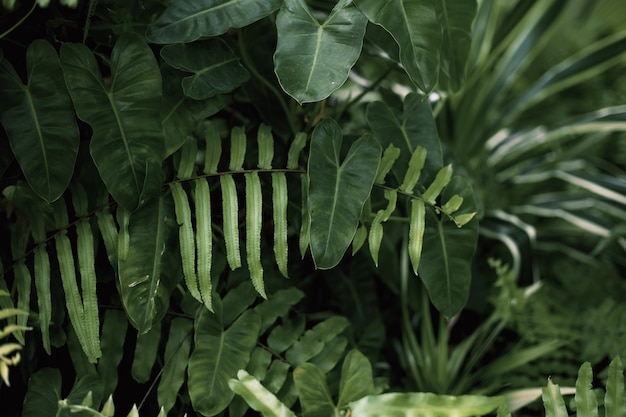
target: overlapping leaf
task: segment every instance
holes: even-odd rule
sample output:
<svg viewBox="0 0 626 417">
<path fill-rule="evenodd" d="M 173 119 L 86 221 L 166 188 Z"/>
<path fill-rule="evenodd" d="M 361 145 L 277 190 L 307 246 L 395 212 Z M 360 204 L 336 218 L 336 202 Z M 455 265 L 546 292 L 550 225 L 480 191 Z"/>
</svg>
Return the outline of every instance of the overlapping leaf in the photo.
<svg viewBox="0 0 626 417">
<path fill-rule="evenodd" d="M 74 164 L 78 151 L 79 133 L 70 97 L 66 89 L 60 62 L 55 50 L 47 41 L 35 40 L 27 50 L 27 67 L 28 81 L 25 86 L 8 60 L 0 60 L 0 94 L 3 98 L 0 102 L 0 120 L 6 131 L 12 149 L 29 184 L 38 195 L 48 202 L 56 200 L 66 189 L 73 174 Z M 1 157 L 7 158 L 10 153 Z"/>
<path fill-rule="evenodd" d="M 283 89 L 300 103 L 320 101 L 326 98 L 334 91 L 343 85 L 347 78 L 350 70 L 360 55 L 367 20 L 363 14 L 347 1 L 339 1 L 324 22 L 320 23 L 310 10 L 304 0 L 286 0 L 277 17 L 278 41 L 274 58 L 276 74 Z"/>
</svg>

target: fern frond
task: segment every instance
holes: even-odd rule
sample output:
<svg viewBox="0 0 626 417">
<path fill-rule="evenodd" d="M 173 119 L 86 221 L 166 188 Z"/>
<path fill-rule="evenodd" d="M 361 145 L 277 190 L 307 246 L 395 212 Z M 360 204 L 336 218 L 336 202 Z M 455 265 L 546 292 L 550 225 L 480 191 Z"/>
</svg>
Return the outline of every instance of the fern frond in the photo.
<svg viewBox="0 0 626 417">
<path fill-rule="evenodd" d="M 431 183 L 422 196 L 424 200 L 430 204 L 435 204 L 436 199 L 442 191 L 449 183 L 452 177 L 453 170 L 451 165 L 447 165 L 440 169 L 436 175 L 435 180 Z"/>
<path fill-rule="evenodd" d="M 383 210 L 378 210 L 371 224 L 368 240 L 370 252 L 376 266 L 378 266 L 378 255 L 383 235 L 383 228 L 382 223 L 388 221 L 392 213 L 395 211 L 397 203 L 397 191 L 393 189 L 385 190 L 384 195 L 388 202 L 387 207 Z"/>
<path fill-rule="evenodd" d="M 411 206 L 410 221 L 408 251 L 414 273 L 417 275 L 419 266 L 421 259 L 425 229 L 425 203 L 421 200 L 411 200 Z"/>
<path fill-rule="evenodd" d="M 130 218 L 130 212 L 126 209 L 119 205 L 116 212 L 117 222 L 119 226 L 118 240 L 117 243 L 117 257 L 118 261 L 126 259 L 128 255 L 130 247 L 130 235 L 128 230 Z"/>
<path fill-rule="evenodd" d="M 31 285 L 32 279 L 31 274 L 25 263 L 25 241 L 23 237 L 25 233 L 22 224 L 18 222 L 14 224 L 14 228 L 11 235 L 11 250 L 13 259 L 18 259 L 14 266 L 14 275 L 17 288 L 17 308 L 26 311 L 30 311 L 30 305 Z M 26 327 L 28 317 L 19 315 L 16 319 L 16 324 L 21 327 Z M 21 344 L 25 344 L 24 331 L 19 331 L 14 334 L 16 338 Z"/>
<path fill-rule="evenodd" d="M 232 129 L 231 136 L 230 162 L 229 166 L 229 170 L 234 171 L 239 171 L 243 170 L 243 163 L 245 158 L 246 150 L 246 137 L 245 130 L 242 126 L 237 126 Z"/>
<path fill-rule="evenodd" d="M 299 164 L 298 162 L 301 152 L 306 145 L 307 137 L 306 133 L 300 132 L 296 134 L 294 139 L 290 146 L 288 152 L 287 169 L 297 169 Z"/>
<path fill-rule="evenodd" d="M 96 221 L 102 237 L 110 264 L 116 269 L 117 267 L 118 241 L 118 231 L 117 226 L 108 206 L 108 202 L 106 202 L 102 209 L 96 212 Z"/>
<path fill-rule="evenodd" d="M 218 166 L 221 156 L 222 150 L 222 146 L 218 128 L 216 122 L 209 122 L 205 128 L 205 141 L 206 145 L 205 154 L 205 159 L 203 173 L 208 174 L 217 174 Z"/>
<path fill-rule="evenodd" d="M 241 267 L 241 258 L 239 246 L 238 213 L 239 214 L 237 190 L 232 174 L 220 176 L 220 181 L 222 197 L 223 229 L 226 249 L 227 259 L 230 269 L 234 270 Z"/>
<path fill-rule="evenodd" d="M 310 235 L 311 219 L 309 214 L 308 205 L 308 175 L 301 175 L 301 226 L 299 236 L 299 247 L 300 253 L 302 258 L 304 258 L 307 249 L 310 243 Z"/>
<path fill-rule="evenodd" d="M 203 304 L 211 311 L 213 311 L 212 296 L 211 264 L 212 262 L 212 237 L 210 189 L 206 179 L 198 179 L 194 181 L 194 194 L 196 225 L 196 229 L 197 269 L 198 285 Z"/>
<path fill-rule="evenodd" d="M 284 172 L 274 172 L 272 175 L 272 198 L 274 229 L 274 246 L 273 246 L 276 262 L 280 272 L 284 277 L 288 277 L 287 265 L 288 263 L 288 250 L 287 237 L 288 233 L 287 226 L 287 217 L 288 195 L 286 176 Z"/>
<path fill-rule="evenodd" d="M 378 168 L 375 180 L 375 184 L 384 184 L 386 175 L 389 173 L 401 153 L 400 149 L 396 147 L 391 143 L 384 151 L 380 162 Z"/>
<path fill-rule="evenodd" d="M 179 155 L 179 161 L 177 171 L 177 178 L 182 179 L 191 177 L 194 173 L 195 163 L 196 156 L 198 151 L 198 146 L 196 140 L 192 137 L 188 137 L 181 148 Z"/>
<path fill-rule="evenodd" d="M 50 271 L 51 273 L 50 260 L 46 248 L 46 244 L 44 243 L 34 249 L 34 266 L 35 286 L 37 297 L 37 301 L 39 313 L 39 321 L 42 338 L 42 343 L 46 352 L 50 355 L 51 352 L 49 326 L 50 326 L 52 311 L 52 304 L 50 286 Z"/>
<path fill-rule="evenodd" d="M 244 174 L 246 183 L 246 249 L 247 261 L 251 279 L 256 290 L 263 298 L 267 298 L 264 286 L 263 275 L 263 268 L 261 262 L 261 248 L 262 210 L 262 191 L 259 176 L 257 172 L 249 172 Z"/>
<path fill-rule="evenodd" d="M 412 194 L 415 186 L 419 180 L 420 176 L 426 160 L 427 152 L 425 148 L 418 146 L 414 152 L 413 152 L 409 161 L 409 165 L 406 172 L 402 183 L 400 187 L 400 191 L 408 194 Z"/>
<path fill-rule="evenodd" d="M 263 124 L 259 127 L 257 135 L 258 149 L 258 167 L 262 169 L 266 169 L 268 170 L 272 168 L 272 162 L 274 154 L 274 139 L 271 131 L 271 127 Z"/>
</svg>

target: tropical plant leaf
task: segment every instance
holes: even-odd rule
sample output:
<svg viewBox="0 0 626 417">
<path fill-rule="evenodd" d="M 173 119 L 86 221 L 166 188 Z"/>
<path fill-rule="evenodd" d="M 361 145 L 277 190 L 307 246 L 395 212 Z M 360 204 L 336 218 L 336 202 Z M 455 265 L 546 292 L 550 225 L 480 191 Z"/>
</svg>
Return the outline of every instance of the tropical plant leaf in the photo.
<svg viewBox="0 0 626 417">
<path fill-rule="evenodd" d="M 202 0 L 191 2 L 183 0 L 174 0 L 161 16 L 149 28 L 147 33 L 148 39 L 156 43 L 188 43 L 204 37 L 209 37 L 223 34 L 230 28 L 240 28 L 248 25 L 276 11 L 281 6 L 281 0 Z"/>
<path fill-rule="evenodd" d="M 103 385 L 105 397 L 111 395 L 115 390 L 118 384 L 118 367 L 122 359 L 124 352 L 124 343 L 126 339 L 126 333 L 128 321 L 124 312 L 117 310 L 107 310 L 104 314 L 102 330 L 102 356 L 99 361 L 97 369 L 99 378 Z"/>
<path fill-rule="evenodd" d="M 185 318 L 178 317 L 173 319 L 171 323 L 165 348 L 164 358 L 165 362 L 157 390 L 158 403 L 168 412 L 175 404 L 179 391 L 185 380 L 185 371 L 187 368 L 191 349 L 193 326 L 193 321 Z"/>
<path fill-rule="evenodd" d="M 249 73 L 239 62 L 238 58 L 223 40 L 217 38 L 186 44 L 174 44 L 163 47 L 161 51 L 161 57 L 171 66 L 177 69 L 193 73 L 194 75 L 183 78 L 182 83 L 183 90 L 185 95 L 196 100 L 204 100 L 223 93 L 228 93 L 249 79 Z"/>
<path fill-rule="evenodd" d="M 423 97 L 415 93 L 411 93 L 405 97 L 403 114 L 400 118 L 392 109 L 382 102 L 373 102 L 367 106 L 367 120 L 373 132 L 383 148 L 387 148 L 392 145 L 400 149 L 400 154 L 396 162 L 393 166 L 392 171 L 399 183 L 404 177 L 406 168 L 418 147 L 425 148 L 427 156 L 420 174 L 421 182 L 427 184 L 433 181 L 436 174 L 443 165 L 442 151 L 430 103 Z"/>
<path fill-rule="evenodd" d="M 317 268 L 326 269 L 334 267 L 341 259 L 354 237 L 363 205 L 369 196 L 374 180 L 382 150 L 372 135 L 366 134 L 353 143 L 345 159 L 341 161 L 340 157 L 342 137 L 341 127 L 331 119 L 325 119 L 315 128 L 312 138 L 308 165 L 309 181 L 308 212 L 311 219 L 310 242 L 312 254 Z"/>
<path fill-rule="evenodd" d="M 383 2 L 376 0 L 355 0 L 355 4 L 367 17 L 370 22 L 381 26 L 392 35 L 400 48 L 400 60 L 410 78 L 425 93 L 429 92 L 436 86 L 439 73 L 440 58 L 439 53 L 442 40 L 442 30 L 435 9 L 434 2 L 419 0 L 391 0 Z"/>
<path fill-rule="evenodd" d="M 306 331 L 297 342 L 292 345 L 287 351 L 285 355 L 287 360 L 294 366 L 300 365 L 310 360 L 320 353 L 324 348 L 325 344 L 331 341 L 344 331 L 350 324 L 346 318 L 341 316 L 333 316 L 316 325 L 311 329 Z"/>
<path fill-rule="evenodd" d="M 248 310 L 237 319 L 228 329 L 224 330 L 223 326 L 217 315 L 212 313 L 205 309 L 200 309 L 195 325 L 195 347 L 189 361 L 188 370 L 188 379 L 189 393 L 194 409 L 206 416 L 212 416 L 218 414 L 228 406 L 234 395 L 228 384 L 229 380 L 235 377 L 240 369 L 244 369 L 248 363 L 250 355 L 257 342 L 261 320 L 260 316 L 252 310 Z"/>
<path fill-rule="evenodd" d="M 285 277 L 288 278 L 288 244 L 287 240 L 288 236 L 287 213 L 288 201 L 288 196 L 287 181 L 285 173 L 279 172 L 275 172 L 271 174 L 272 180 L 272 201 L 274 229 L 274 242 L 273 249 L 277 265 L 281 274 Z"/>
<path fill-rule="evenodd" d="M 379 395 L 370 395 L 349 404 L 352 417 L 371 417 L 380 416 L 399 417 L 409 415 L 429 416 L 469 417 L 485 415 L 496 410 L 505 400 L 501 397 L 491 397 L 470 395 L 458 396 L 438 395 L 430 393 L 390 393 Z"/>
<path fill-rule="evenodd" d="M 367 20 L 364 15 L 349 2 L 343 1 L 338 2 L 324 22 L 320 23 L 303 0 L 286 0 L 276 18 L 276 26 L 278 34 L 278 40 L 274 57 L 275 70 L 282 88 L 300 103 L 321 101 L 344 84 L 352 67 L 360 55 Z"/>
<path fill-rule="evenodd" d="M 0 104 L 0 121 L 4 127 L 14 154 L 29 184 L 36 193 L 47 202 L 51 202 L 59 198 L 67 187 L 73 174 L 79 143 L 79 133 L 70 97 L 65 86 L 62 67 L 54 47 L 44 40 L 35 40 L 28 48 L 26 57 L 28 80 L 27 85 L 23 84 L 20 78 L 7 59 L 0 61 L 0 95 L 4 98 Z"/>
<path fill-rule="evenodd" d="M 595 394 L 592 390 L 592 378 L 593 380 L 591 364 L 589 362 L 585 362 L 579 369 L 578 377 L 576 383 L 576 392 L 575 397 L 577 416 L 594 417 L 598 417 L 597 399 Z"/>
<path fill-rule="evenodd" d="M 58 403 L 61 398 L 61 387 L 62 383 L 60 370 L 56 369 L 48 368 L 43 368 L 35 373 L 29 380 L 26 395 L 22 412 L 22 417 L 54 417 L 58 415 Z"/>
<path fill-rule="evenodd" d="M 61 49 L 61 59 L 67 84 L 79 118 L 90 124 L 93 129 L 93 135 L 90 144 L 91 155 L 108 190 L 119 204 L 131 211 L 160 193 L 163 177 L 161 162 L 164 156 L 164 137 L 161 122 L 161 76 L 154 54 L 138 35 L 123 35 L 116 43 L 111 56 L 111 84 L 108 88 L 103 80 L 92 52 L 83 45 L 65 43 Z"/>
<path fill-rule="evenodd" d="M 261 332 L 265 332 L 279 317 L 285 317 L 293 306 L 297 304 L 305 295 L 302 291 L 294 287 L 290 287 L 276 292 L 267 300 L 255 307 L 255 311 L 259 313 L 262 317 Z"/>
<path fill-rule="evenodd" d="M 468 297 L 471 278 L 471 264 L 466 260 L 472 258 L 475 249 L 478 236 L 478 221 L 471 221 L 460 228 L 446 216 L 441 216 L 434 210 L 426 210 L 426 228 L 424 234 L 423 251 L 419 268 L 419 275 L 428 290 L 431 300 L 438 310 L 448 317 L 452 317 L 462 309 Z M 456 175 L 442 192 L 442 200 L 447 201 L 454 195 L 463 196 L 464 200 L 462 211 L 466 213 L 472 213 L 476 211 L 472 188 L 468 181 Z"/>
<path fill-rule="evenodd" d="M 294 381 L 302 408 L 303 417 L 322 417 L 336 415 L 336 410 L 335 405 L 327 385 L 325 373 L 318 367 L 311 363 L 304 363 L 296 368 L 293 373 Z"/>
<path fill-rule="evenodd" d="M 616 357 L 611 362 L 609 366 L 609 373 L 606 385 L 606 391 L 604 399 L 605 413 L 606 417 L 622 417 L 626 416 L 626 410 L 624 388 L 624 383 L 623 366 L 620 358 Z"/>
<path fill-rule="evenodd" d="M 546 387 L 542 388 L 542 399 L 546 413 L 546 417 L 568 417 L 567 408 L 566 410 L 565 404 L 558 385 L 554 384 L 549 378 L 548 383 Z"/>
<path fill-rule="evenodd" d="M 131 374 L 134 380 L 140 383 L 145 383 L 149 381 L 157 356 L 160 343 L 161 333 L 161 326 L 162 322 L 156 322 L 147 333 L 137 335 L 133 360 L 131 370 Z"/>
<path fill-rule="evenodd" d="M 254 410 L 259 412 L 265 417 L 297 417 L 294 413 L 273 394 L 264 387 L 255 377 L 244 370 L 240 370 L 237 374 L 237 379 L 230 379 L 229 386 L 233 392 L 243 397 L 248 405 Z"/>
<path fill-rule="evenodd" d="M 180 268 L 181 262 L 177 242 L 177 227 L 171 195 L 165 194 L 147 204 L 131 214 L 128 227 L 129 241 L 128 255 L 123 259 L 118 260 L 119 289 L 122 302 L 130 322 L 141 333 L 147 333 L 154 323 L 161 320 L 170 305 L 170 293 L 178 283 L 181 276 Z"/>
<path fill-rule="evenodd" d="M 267 298 L 263 276 L 263 267 L 261 263 L 261 232 L 263 219 L 262 216 L 262 208 L 263 200 L 260 180 L 258 172 L 248 172 L 244 174 L 246 185 L 246 248 L 247 262 L 250 274 L 250 278 L 256 290 L 263 298 Z"/>
<path fill-rule="evenodd" d="M 441 60 L 441 71 L 446 78 L 440 76 L 440 82 L 447 78 L 449 90 L 456 91 L 460 89 L 464 80 L 466 63 L 471 46 L 472 34 L 472 24 L 476 15 L 477 9 L 477 5 L 476 0 L 448 0 L 446 1 L 437 1 L 433 2 L 437 13 L 437 17 L 440 23 L 442 29 Z"/>
<path fill-rule="evenodd" d="M 370 361 L 358 350 L 351 350 L 345 357 L 341 372 L 341 376 L 339 388 L 339 395 L 337 407 L 341 409 L 350 403 L 358 400 L 368 395 L 374 394 L 374 384 L 371 365 Z"/>
</svg>

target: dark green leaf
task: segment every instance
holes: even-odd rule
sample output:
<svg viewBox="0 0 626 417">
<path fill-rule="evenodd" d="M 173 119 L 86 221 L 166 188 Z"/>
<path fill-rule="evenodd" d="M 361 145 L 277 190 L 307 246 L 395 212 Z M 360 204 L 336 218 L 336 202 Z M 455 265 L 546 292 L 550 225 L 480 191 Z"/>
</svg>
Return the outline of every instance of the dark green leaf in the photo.
<svg viewBox="0 0 626 417">
<path fill-rule="evenodd" d="M 188 379 L 189 393 L 194 409 L 206 416 L 216 415 L 226 408 L 232 399 L 234 394 L 227 384 L 229 380 L 236 377 L 238 371 L 247 366 L 251 352 L 256 344 L 261 321 L 260 317 L 256 312 L 249 310 L 239 317 L 228 329 L 224 330 L 221 322 L 216 315 L 205 309 L 201 309 L 195 325 L 195 347 L 189 361 L 188 372 Z"/>
<path fill-rule="evenodd" d="M 372 135 L 366 134 L 353 143 L 345 159 L 341 161 L 340 155 L 342 139 L 341 127 L 331 119 L 324 119 L 315 129 L 312 135 L 308 166 L 309 180 L 309 189 L 308 208 L 311 220 L 310 241 L 313 258 L 317 267 L 323 269 L 331 268 L 338 264 L 354 237 L 363 205 L 369 196 L 374 180 L 382 150 Z"/>
<path fill-rule="evenodd" d="M 72 176 L 79 145 L 79 133 L 70 97 L 66 89 L 60 62 L 54 47 L 44 40 L 35 40 L 27 50 L 27 64 L 28 82 L 25 86 L 7 59 L 0 61 L 0 94 L 3 98 L 0 102 L 0 120 L 6 131 L 12 149 L 28 182 L 35 192 L 48 202 L 56 200 L 66 189 Z"/>
<path fill-rule="evenodd" d="M 159 198 L 150 202 L 131 214 L 128 230 L 129 236 L 129 248 L 127 257 L 118 261 L 119 281 L 119 290 L 125 310 L 132 325 L 142 333 L 148 332 L 154 323 L 161 320 L 170 305 L 170 294 L 182 277 L 180 255 L 177 243 L 177 235 L 178 227 L 176 223 L 172 199 L 169 194 L 164 194 Z"/>
<path fill-rule="evenodd" d="M 325 344 L 331 341 L 344 331 L 349 326 L 349 322 L 346 318 L 339 316 L 333 316 L 316 325 L 311 329 L 305 332 L 303 336 L 287 350 L 285 357 L 292 365 L 297 366 L 306 362 L 320 353 L 324 348 Z"/>
<path fill-rule="evenodd" d="M 66 398 L 69 404 L 81 405 L 88 394 L 91 398 L 93 408 L 97 408 L 97 405 L 101 402 L 103 395 L 103 384 L 96 375 L 85 375 L 77 380 Z M 58 417 L 92 417 L 93 413 L 82 411 L 78 412 L 68 409 L 64 409 Z"/>
<path fill-rule="evenodd" d="M 300 103 L 320 101 L 326 98 L 334 91 L 343 85 L 347 78 L 350 70 L 360 55 L 367 20 L 364 15 L 349 2 L 339 2 L 324 21 L 320 23 L 303 0 L 286 0 L 277 16 L 276 23 L 278 40 L 274 57 L 276 74 L 283 89 Z"/>
<path fill-rule="evenodd" d="M 430 92 L 436 85 L 439 72 L 439 53 L 442 40 L 441 28 L 435 10 L 434 1 L 428 0 L 390 0 L 386 1 L 374 0 L 355 0 L 356 4 L 371 22 L 381 26 L 392 35 L 400 48 L 400 59 L 407 73 L 413 82 L 424 92 Z"/>
<path fill-rule="evenodd" d="M 124 343 L 126 339 L 126 331 L 128 323 L 126 316 L 122 311 L 114 310 L 107 310 L 104 315 L 101 340 L 102 356 L 98 363 L 98 373 L 104 386 L 104 395 L 108 396 L 114 392 L 117 386 L 118 380 L 118 367 L 122 359 L 124 352 Z"/>
<path fill-rule="evenodd" d="M 209 37 L 223 34 L 230 28 L 240 28 L 248 25 L 270 14 L 279 8 L 282 0 L 198 0 L 190 2 L 186 0 L 174 0 L 165 11 L 148 30 L 147 35 L 150 40 L 156 43 L 188 43 L 204 37 Z"/>
<path fill-rule="evenodd" d="M 303 417 L 324 417 L 336 415 L 336 409 L 327 385 L 326 377 L 323 371 L 315 365 L 310 363 L 305 363 L 295 369 L 293 373 L 295 385 L 298 392 L 299 399 L 302 406 Z"/>
<path fill-rule="evenodd" d="M 161 336 L 161 322 L 159 321 L 153 325 L 151 329 L 146 333 L 142 334 L 138 334 L 135 347 L 134 357 L 131 369 L 131 375 L 138 383 L 145 383 L 149 380 L 156 360 L 159 347 L 159 343 Z"/>
<path fill-rule="evenodd" d="M 108 190 L 119 203 L 129 210 L 133 210 L 160 192 L 163 176 L 161 162 L 164 156 L 164 137 L 161 122 L 161 75 L 153 53 L 140 37 L 135 35 L 123 35 L 116 44 L 111 54 L 111 86 L 106 86 L 92 52 L 83 45 L 66 43 L 61 47 L 61 59 L 64 69 L 66 82 L 79 117 L 93 127 L 93 134 L 90 145 L 91 155 Z"/>
<path fill-rule="evenodd" d="M 279 354 L 283 352 L 296 342 L 305 329 L 305 321 L 304 316 L 300 315 L 293 319 L 285 321 L 280 325 L 275 327 L 268 336 L 267 341 L 268 345 L 272 351 Z"/>
<path fill-rule="evenodd" d="M 161 51 L 161 56 L 168 64 L 177 69 L 195 74 L 182 79 L 182 85 L 185 95 L 196 100 L 203 100 L 224 93 L 228 93 L 249 79 L 249 73 L 240 63 L 238 58 L 222 39 L 212 39 L 188 44 L 175 44 L 165 46 Z"/>
<path fill-rule="evenodd" d="M 174 318 L 171 323 L 164 354 L 165 363 L 163 369 L 157 392 L 158 402 L 167 412 L 174 406 L 179 391 L 185 380 L 185 372 L 189 359 L 191 347 L 193 327 L 193 321 L 185 318 Z"/>
<path fill-rule="evenodd" d="M 475 219 L 459 229 L 449 218 L 439 215 L 432 209 L 427 209 L 426 216 L 426 227 L 423 244 L 423 253 L 419 268 L 419 275 L 428 290 L 431 300 L 437 309 L 450 318 L 458 313 L 466 303 L 469 292 L 471 277 L 471 262 L 467 261 L 472 258 L 475 250 L 478 234 L 478 223 Z M 475 203 L 471 186 L 468 181 L 456 175 L 442 193 L 442 200 L 447 201 L 452 195 L 457 194 L 463 196 L 464 202 L 460 212 L 471 212 L 476 211 Z"/>
<path fill-rule="evenodd" d="M 58 369 L 44 368 L 37 372 L 30 378 L 22 412 L 22 417 L 57 417 L 58 402 L 61 398 L 61 374 Z"/>
<path fill-rule="evenodd" d="M 374 385 L 371 366 L 370 362 L 362 353 L 357 350 L 351 350 L 346 356 L 342 367 L 339 392 L 338 407 L 343 408 L 349 403 L 360 399 L 367 395 L 374 394 Z"/>
<path fill-rule="evenodd" d="M 255 307 L 255 311 L 261 315 L 262 319 L 261 332 L 266 330 L 275 322 L 277 318 L 286 316 L 292 307 L 298 303 L 305 295 L 302 291 L 294 287 L 290 287 L 290 288 L 278 291 L 267 300 Z"/>
</svg>

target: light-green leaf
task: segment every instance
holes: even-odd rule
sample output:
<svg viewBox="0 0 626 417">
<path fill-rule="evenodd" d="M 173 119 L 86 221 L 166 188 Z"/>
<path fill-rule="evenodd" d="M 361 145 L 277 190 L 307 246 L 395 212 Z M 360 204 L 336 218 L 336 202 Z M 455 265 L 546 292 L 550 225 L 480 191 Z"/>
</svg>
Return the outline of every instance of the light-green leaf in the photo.
<svg viewBox="0 0 626 417">
<path fill-rule="evenodd" d="M 358 400 L 368 395 L 374 394 L 374 384 L 371 365 L 370 361 L 358 350 L 351 350 L 346 356 L 342 367 L 339 391 L 338 407 L 342 408 L 348 405 L 348 403 Z"/>
<path fill-rule="evenodd" d="M 318 367 L 311 363 L 306 363 L 299 366 L 294 370 L 293 375 L 294 381 L 302 407 L 303 417 L 323 417 L 335 415 L 335 406 L 326 381 L 326 377 L 323 371 Z"/>
<path fill-rule="evenodd" d="M 294 413 L 272 393 L 268 390 L 253 376 L 249 374 L 244 370 L 240 370 L 237 375 L 237 379 L 230 379 L 229 386 L 233 392 L 243 397 L 250 407 L 256 411 L 260 412 L 265 417 L 297 417 Z"/>
<path fill-rule="evenodd" d="M 626 416 L 626 411 L 624 389 L 624 383 L 623 366 L 620 358 L 616 357 L 611 362 L 609 368 L 609 373 L 606 385 L 606 391 L 604 400 L 605 408 L 605 415 L 608 417 L 622 417 Z"/>
<path fill-rule="evenodd" d="M 230 28 L 238 28 L 246 26 L 270 14 L 279 8 L 282 0 L 198 0 L 191 2 L 184 0 L 174 0 L 170 5 L 148 30 L 147 35 L 152 42 L 159 43 L 188 43 L 204 37 L 210 37 L 223 34 Z"/>
<path fill-rule="evenodd" d="M 352 144 L 348 153 L 343 162 L 340 156 L 342 137 L 341 127 L 331 119 L 325 119 L 315 129 L 312 136 L 308 167 L 309 181 L 308 209 L 311 220 L 310 241 L 312 254 L 317 268 L 326 269 L 334 267 L 341 259 L 354 237 L 363 205 L 369 196 L 375 177 L 382 150 L 372 135 L 366 134 Z"/>
<path fill-rule="evenodd" d="M 542 388 L 542 398 L 544 406 L 546 413 L 546 417 L 568 417 L 567 408 L 566 410 L 565 404 L 558 385 L 554 384 L 549 378 L 547 386 Z"/>
<path fill-rule="evenodd" d="M 592 378 L 593 380 L 591 364 L 589 362 L 585 362 L 579 369 L 578 377 L 576 383 L 576 392 L 575 397 L 577 416 L 582 417 L 598 417 L 597 399 L 595 394 L 592 390 Z"/>
<path fill-rule="evenodd" d="M 118 40 L 111 54 L 111 85 L 107 86 L 102 77 L 93 53 L 84 45 L 65 43 L 61 49 L 61 59 L 67 84 L 79 118 L 91 125 L 93 132 L 90 144 L 91 155 L 108 190 L 121 205 L 131 211 L 160 192 L 163 178 L 161 163 L 164 156 L 164 136 L 161 124 L 161 76 L 157 62 L 151 50 L 138 35 L 123 35 Z"/>
<path fill-rule="evenodd" d="M 350 70 L 360 55 L 367 20 L 364 15 L 349 2 L 339 2 L 324 22 L 320 23 L 308 7 L 304 0 L 285 0 L 276 20 L 278 39 L 274 60 L 276 73 L 283 89 L 300 103 L 320 101 L 326 98 L 334 91 L 343 85 L 347 78 Z"/>
<path fill-rule="evenodd" d="M 385 30 L 391 34 L 400 48 L 400 56 L 401 62 L 412 81 L 422 90 L 428 94 L 436 85 L 439 73 L 439 55 L 442 39 L 442 30 L 435 9 L 434 1 L 426 0 L 355 0 L 356 4 L 372 23 L 382 26 Z"/>
</svg>

